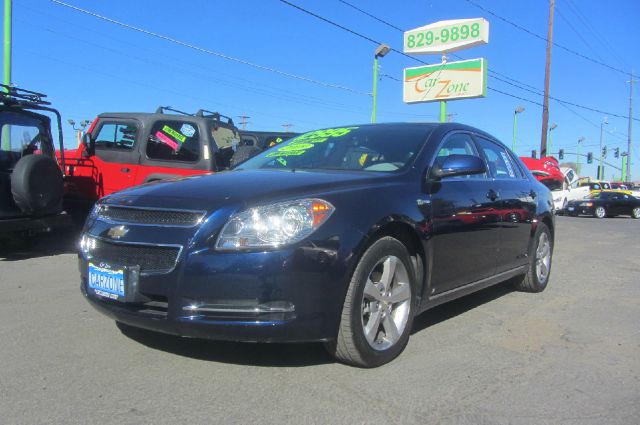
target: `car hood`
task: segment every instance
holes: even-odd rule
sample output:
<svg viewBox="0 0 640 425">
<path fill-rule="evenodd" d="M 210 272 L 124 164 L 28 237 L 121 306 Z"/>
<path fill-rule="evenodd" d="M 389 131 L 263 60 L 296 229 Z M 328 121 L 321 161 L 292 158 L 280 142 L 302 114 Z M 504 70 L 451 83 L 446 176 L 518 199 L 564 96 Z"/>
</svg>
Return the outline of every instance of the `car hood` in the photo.
<svg viewBox="0 0 640 425">
<path fill-rule="evenodd" d="M 377 173 L 316 170 L 312 171 L 270 170 L 238 170 L 150 183 L 125 190 L 103 198 L 102 203 L 133 206 L 214 211 L 222 206 L 234 205 L 241 206 L 258 204 L 264 201 L 274 201 L 290 199 L 294 197 L 316 196 L 319 194 L 352 188 L 361 188 L 373 185 L 382 185 L 394 178 L 389 175 Z"/>
</svg>

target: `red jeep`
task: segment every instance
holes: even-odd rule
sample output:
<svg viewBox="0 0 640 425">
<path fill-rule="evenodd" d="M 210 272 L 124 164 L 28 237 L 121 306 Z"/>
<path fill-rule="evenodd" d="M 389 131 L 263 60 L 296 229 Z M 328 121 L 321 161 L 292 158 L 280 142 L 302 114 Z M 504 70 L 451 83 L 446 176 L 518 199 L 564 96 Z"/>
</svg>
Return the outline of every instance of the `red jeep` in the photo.
<svg viewBox="0 0 640 425">
<path fill-rule="evenodd" d="M 83 138 L 82 143 L 76 150 L 64 150 L 66 164 L 65 199 L 66 209 L 74 211 L 86 209 L 101 197 L 132 186 L 153 181 L 197 174 L 204 174 L 227 169 L 232 161 L 241 162 L 237 156 L 244 153 L 235 151 L 241 137 L 231 118 L 210 111 L 200 110 L 193 115 L 165 107 L 161 107 L 154 113 L 103 113 L 96 118 Z"/>
</svg>

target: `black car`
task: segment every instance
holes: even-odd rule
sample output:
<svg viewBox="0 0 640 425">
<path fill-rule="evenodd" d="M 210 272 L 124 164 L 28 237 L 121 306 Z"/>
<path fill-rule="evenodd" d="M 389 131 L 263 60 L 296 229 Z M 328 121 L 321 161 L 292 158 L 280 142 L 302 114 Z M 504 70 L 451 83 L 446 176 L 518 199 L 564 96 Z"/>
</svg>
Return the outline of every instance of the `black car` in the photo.
<svg viewBox="0 0 640 425">
<path fill-rule="evenodd" d="M 81 242 L 81 291 L 95 308 L 121 323 L 175 335 L 244 341 L 281 342 L 324 341 L 328 351 L 340 361 L 364 367 L 379 366 L 398 356 L 408 342 L 414 316 L 429 308 L 511 278 L 520 290 L 541 292 L 548 284 L 554 240 L 554 221 L 551 191 L 536 181 L 516 156 L 489 134 L 465 125 L 415 123 L 362 125 L 313 131 L 282 143 L 251 158 L 233 170 L 213 175 L 145 185 L 108 196 L 98 203 L 86 223 Z"/>
<path fill-rule="evenodd" d="M 24 237 L 72 224 L 70 218 L 63 210 L 64 170 L 64 153 L 57 161 L 55 153 L 56 146 L 63 152 L 63 144 L 60 112 L 50 106 L 45 94 L 0 84 L 0 247 L 4 247 L 4 241 L 10 239 L 25 242 Z M 57 133 L 52 132 L 51 116 L 55 116 Z M 54 144 L 54 134 L 57 136 L 58 145 Z"/>
<path fill-rule="evenodd" d="M 570 216 L 587 215 L 593 216 L 597 218 L 612 217 L 619 215 L 628 215 L 636 219 L 640 219 L 640 199 L 628 194 L 618 191 L 603 191 L 589 196 L 581 200 L 575 200 L 568 203 L 567 207 L 567 211 Z"/>
</svg>

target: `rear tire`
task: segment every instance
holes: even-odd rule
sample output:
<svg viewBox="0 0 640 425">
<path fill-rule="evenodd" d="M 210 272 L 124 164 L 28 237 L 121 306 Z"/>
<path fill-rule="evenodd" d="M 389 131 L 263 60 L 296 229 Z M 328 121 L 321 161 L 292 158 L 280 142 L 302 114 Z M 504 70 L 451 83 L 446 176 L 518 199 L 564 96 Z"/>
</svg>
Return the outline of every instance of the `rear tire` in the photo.
<svg viewBox="0 0 640 425">
<path fill-rule="evenodd" d="M 380 366 L 396 358 L 405 348 L 410 335 L 416 303 L 416 281 L 411 259 L 405 246 L 395 238 L 383 237 L 372 244 L 366 251 L 358 263 L 352 277 L 343 305 L 337 339 L 326 344 L 327 351 L 339 361 L 352 365 L 368 368 Z"/>
<path fill-rule="evenodd" d="M 527 272 L 524 276 L 517 278 L 514 283 L 517 290 L 528 292 L 542 292 L 546 287 L 549 279 L 551 268 L 553 249 L 553 240 L 549 229 L 544 223 L 539 222 L 536 229 L 529 255 L 530 261 Z"/>
<path fill-rule="evenodd" d="M 54 159 L 44 155 L 33 154 L 22 157 L 16 164 L 11 175 L 11 191 L 16 205 L 21 209 L 24 214 L 31 216 L 39 216 L 61 212 L 64 187 L 62 173 Z"/>
</svg>

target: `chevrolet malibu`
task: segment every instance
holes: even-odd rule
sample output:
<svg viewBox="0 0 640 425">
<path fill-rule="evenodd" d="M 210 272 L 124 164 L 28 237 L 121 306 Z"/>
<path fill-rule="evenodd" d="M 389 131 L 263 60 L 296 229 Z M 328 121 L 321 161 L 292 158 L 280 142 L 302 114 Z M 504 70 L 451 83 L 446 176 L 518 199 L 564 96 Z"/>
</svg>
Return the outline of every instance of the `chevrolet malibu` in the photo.
<svg viewBox="0 0 640 425">
<path fill-rule="evenodd" d="M 350 126 L 308 132 L 265 151 L 227 172 L 141 186 L 113 194 L 98 202 L 85 224 L 80 245 L 81 293 L 100 312 L 126 325 L 179 336 L 255 342 L 292 342 L 321 341 L 337 360 L 361 367 L 377 367 L 397 357 L 407 344 L 415 316 L 435 306 L 508 279 L 520 290 L 535 292 L 544 290 L 549 280 L 554 240 L 554 221 L 551 194 L 502 143 L 483 131 L 460 124 L 399 123 Z"/>
</svg>

